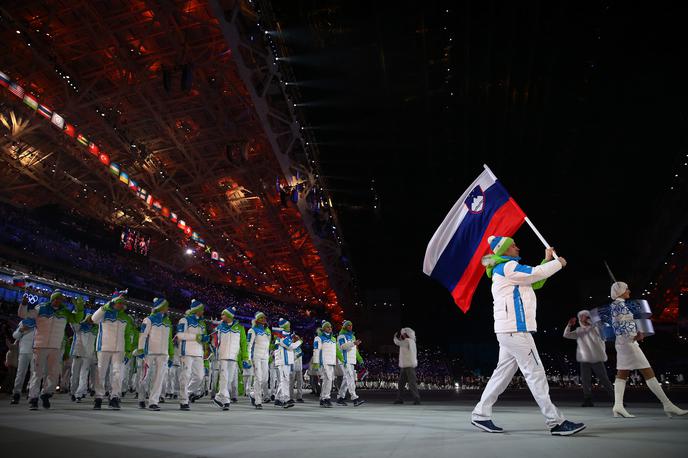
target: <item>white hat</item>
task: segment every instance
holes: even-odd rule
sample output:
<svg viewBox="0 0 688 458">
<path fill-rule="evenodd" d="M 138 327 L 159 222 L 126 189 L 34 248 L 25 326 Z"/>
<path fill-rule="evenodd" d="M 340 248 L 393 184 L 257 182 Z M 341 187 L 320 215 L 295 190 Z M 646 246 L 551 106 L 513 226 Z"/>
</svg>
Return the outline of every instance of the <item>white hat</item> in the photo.
<svg viewBox="0 0 688 458">
<path fill-rule="evenodd" d="M 625 293 L 628 289 L 628 285 L 624 282 L 616 282 L 612 284 L 611 289 L 611 293 L 610 293 L 612 300 L 616 300 L 617 299 Z"/>
</svg>

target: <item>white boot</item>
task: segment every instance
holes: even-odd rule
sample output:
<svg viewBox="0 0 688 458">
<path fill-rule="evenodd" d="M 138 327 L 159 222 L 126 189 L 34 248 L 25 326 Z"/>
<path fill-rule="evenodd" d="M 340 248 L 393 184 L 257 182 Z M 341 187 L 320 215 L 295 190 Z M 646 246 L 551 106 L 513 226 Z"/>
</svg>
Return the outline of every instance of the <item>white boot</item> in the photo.
<svg viewBox="0 0 688 458">
<path fill-rule="evenodd" d="M 668 399 L 656 377 L 651 378 L 653 379 L 645 380 L 648 387 L 656 396 L 661 402 L 663 406 L 665 414 L 670 417 L 673 415 L 682 416 L 688 414 L 688 411 L 681 409 L 675 405 Z"/>
<path fill-rule="evenodd" d="M 626 383 L 626 380 L 618 378 L 616 377 L 614 385 L 614 395 L 615 400 L 613 408 L 613 417 L 635 418 L 635 416 L 628 413 L 625 409 L 623 405 L 623 400 Z"/>
</svg>

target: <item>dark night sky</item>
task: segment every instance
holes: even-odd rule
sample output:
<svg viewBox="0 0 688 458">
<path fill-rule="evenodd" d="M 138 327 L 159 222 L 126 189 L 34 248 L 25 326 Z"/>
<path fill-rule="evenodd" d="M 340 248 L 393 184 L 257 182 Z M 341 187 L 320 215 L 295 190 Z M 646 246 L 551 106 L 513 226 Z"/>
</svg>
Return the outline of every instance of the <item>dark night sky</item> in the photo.
<svg viewBox="0 0 688 458">
<path fill-rule="evenodd" d="M 669 189 L 686 160 L 687 75 L 685 62 L 686 10 L 610 1 L 582 2 L 406 2 L 308 1 L 273 4 L 301 93 L 301 109 L 318 142 L 322 164 L 354 266 L 360 297 L 398 297 L 404 307 L 358 309 L 359 328 L 391 329 L 402 323 L 417 328 L 425 339 L 441 344 L 493 340 L 489 282 L 483 279 L 467 316 L 455 307 L 447 291 L 421 273 L 425 246 L 454 202 L 487 162 L 524 210 L 570 265 L 539 293 L 538 321 L 541 328 L 560 326 L 580 308 L 597 305 L 608 295 L 609 281 L 601 261 L 607 259 L 618 276 L 640 291 L 688 222 L 676 202 L 686 201 L 685 189 Z M 516 236 L 526 262 L 539 263 L 544 249 L 526 226 Z M 380 207 L 373 210 L 374 194 L 379 195 Z"/>
</svg>

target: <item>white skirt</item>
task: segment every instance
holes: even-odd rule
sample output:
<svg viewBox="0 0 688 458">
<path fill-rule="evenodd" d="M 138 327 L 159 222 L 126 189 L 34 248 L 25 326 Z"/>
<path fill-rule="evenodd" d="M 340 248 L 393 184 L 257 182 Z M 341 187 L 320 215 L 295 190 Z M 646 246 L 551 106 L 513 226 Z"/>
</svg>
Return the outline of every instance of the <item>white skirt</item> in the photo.
<svg viewBox="0 0 688 458">
<path fill-rule="evenodd" d="M 618 344 L 615 345 L 617 353 L 617 364 L 616 366 L 617 370 L 631 370 L 642 369 L 651 367 L 648 361 L 637 342 L 630 342 L 632 343 Z"/>
</svg>

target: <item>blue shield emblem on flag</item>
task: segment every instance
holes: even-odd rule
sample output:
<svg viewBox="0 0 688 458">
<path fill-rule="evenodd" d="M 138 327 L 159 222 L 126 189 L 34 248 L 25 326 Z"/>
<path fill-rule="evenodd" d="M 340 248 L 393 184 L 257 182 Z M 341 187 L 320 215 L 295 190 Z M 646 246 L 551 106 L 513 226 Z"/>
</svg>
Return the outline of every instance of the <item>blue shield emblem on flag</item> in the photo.
<svg viewBox="0 0 688 458">
<path fill-rule="evenodd" d="M 485 196 L 483 191 L 480 186 L 476 186 L 470 193 L 466 199 L 464 203 L 468 209 L 469 213 L 479 214 L 483 212 L 485 205 Z"/>
</svg>

